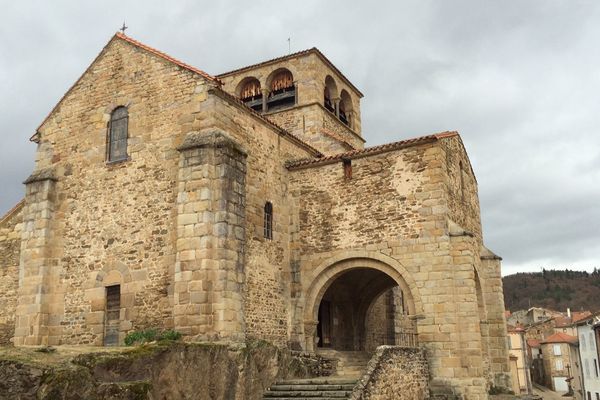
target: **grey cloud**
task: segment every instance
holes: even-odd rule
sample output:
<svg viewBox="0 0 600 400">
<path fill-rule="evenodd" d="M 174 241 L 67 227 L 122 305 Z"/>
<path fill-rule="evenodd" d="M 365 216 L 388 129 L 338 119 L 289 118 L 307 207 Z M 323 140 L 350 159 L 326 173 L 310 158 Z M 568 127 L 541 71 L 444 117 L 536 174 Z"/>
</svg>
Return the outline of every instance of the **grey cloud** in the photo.
<svg viewBox="0 0 600 400">
<path fill-rule="evenodd" d="M 364 135 L 371 145 L 444 130 L 459 130 L 469 152 L 479 184 L 484 230 L 487 246 L 504 257 L 505 274 L 542 265 L 600 267 L 600 206 L 600 138 L 598 134 L 600 101 L 600 53 L 598 49 L 600 6 L 596 1 L 573 2 L 538 0 L 512 2 L 463 0 L 380 2 L 307 0 L 300 2 L 239 1 L 201 2 L 189 0 L 169 3 L 154 1 L 110 1 L 90 3 L 63 1 L 49 3 L 0 1 L 4 16 L 0 29 L 0 166 L 0 214 L 12 207 L 23 195 L 22 181 L 33 167 L 35 145 L 27 141 L 35 128 L 125 20 L 131 36 L 213 74 L 287 53 L 287 38 L 291 36 L 292 52 L 317 45 L 366 95 L 361 104 Z"/>
</svg>

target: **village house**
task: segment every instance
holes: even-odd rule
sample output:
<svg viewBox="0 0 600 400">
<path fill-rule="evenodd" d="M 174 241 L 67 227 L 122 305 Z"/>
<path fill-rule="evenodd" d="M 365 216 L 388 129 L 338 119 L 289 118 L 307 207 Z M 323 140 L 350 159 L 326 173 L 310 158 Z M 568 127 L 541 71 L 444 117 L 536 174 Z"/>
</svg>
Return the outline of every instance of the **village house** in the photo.
<svg viewBox="0 0 600 400">
<path fill-rule="evenodd" d="M 560 332 L 551 336 L 540 342 L 542 355 L 544 361 L 545 385 L 556 392 L 569 392 L 569 381 L 574 392 L 579 394 L 576 398 L 581 400 L 581 387 L 579 379 L 571 379 L 579 376 L 579 354 L 577 348 L 578 343 L 576 337 Z"/>
<path fill-rule="evenodd" d="M 577 322 L 576 327 L 579 340 L 579 352 L 581 369 L 582 371 L 581 378 L 583 390 L 584 400 L 600 400 L 600 367 L 599 363 L 600 357 L 600 316 L 595 314 Z"/>
<path fill-rule="evenodd" d="M 524 393 L 530 393 L 531 389 L 531 381 L 529 361 L 530 360 L 527 353 L 527 346 L 525 336 L 525 329 L 521 326 L 514 327 L 516 326 L 507 325 L 508 337 L 507 339 L 508 343 L 513 391 L 515 394 Z"/>
</svg>

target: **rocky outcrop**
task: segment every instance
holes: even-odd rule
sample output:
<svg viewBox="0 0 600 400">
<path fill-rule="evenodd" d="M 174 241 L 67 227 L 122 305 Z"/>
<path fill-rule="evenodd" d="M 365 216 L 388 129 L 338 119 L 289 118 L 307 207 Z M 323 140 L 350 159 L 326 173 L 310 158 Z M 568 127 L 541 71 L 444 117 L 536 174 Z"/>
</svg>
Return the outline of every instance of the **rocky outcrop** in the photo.
<svg viewBox="0 0 600 400">
<path fill-rule="evenodd" d="M 121 351 L 83 353 L 59 362 L 49 362 L 53 357 L 60 358 L 61 348 L 54 355 L 45 355 L 43 360 L 31 358 L 32 350 L 20 357 L 4 357 L 0 352 L 0 399 L 122 400 L 165 399 L 223 399 L 240 400 L 260 399 L 265 389 L 279 379 L 312 377 L 318 370 L 319 360 L 280 349 L 265 342 L 254 342 L 243 345 L 231 345 L 204 343 L 176 343 L 147 345 Z"/>
</svg>

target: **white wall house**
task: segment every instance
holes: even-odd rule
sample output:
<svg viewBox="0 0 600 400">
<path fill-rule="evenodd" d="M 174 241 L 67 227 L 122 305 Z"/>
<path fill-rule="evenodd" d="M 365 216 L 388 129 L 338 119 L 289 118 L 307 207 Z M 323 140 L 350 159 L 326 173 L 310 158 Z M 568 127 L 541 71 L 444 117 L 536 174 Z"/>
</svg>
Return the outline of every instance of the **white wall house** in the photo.
<svg viewBox="0 0 600 400">
<path fill-rule="evenodd" d="M 600 400 L 600 367 L 598 334 L 593 327 L 600 328 L 600 315 L 597 314 L 577 323 L 577 330 L 579 341 L 579 348 L 581 368 L 581 373 L 583 380 L 583 398 L 586 400 Z"/>
</svg>

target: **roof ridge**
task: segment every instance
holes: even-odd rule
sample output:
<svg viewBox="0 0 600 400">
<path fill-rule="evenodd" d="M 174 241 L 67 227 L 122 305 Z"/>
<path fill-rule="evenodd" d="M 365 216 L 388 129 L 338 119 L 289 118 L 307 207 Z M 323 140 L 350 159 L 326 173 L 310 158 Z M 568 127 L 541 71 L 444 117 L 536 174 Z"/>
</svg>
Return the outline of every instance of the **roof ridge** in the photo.
<svg viewBox="0 0 600 400">
<path fill-rule="evenodd" d="M 270 59 L 252 64 L 221 73 L 214 75 L 220 78 L 220 77 L 240 72 L 244 70 L 251 69 L 258 66 L 274 62 L 280 61 L 285 59 L 292 58 L 305 54 L 318 49 L 316 47 L 312 47 L 312 48 L 301 50 L 287 55 L 275 57 Z"/>
<path fill-rule="evenodd" d="M 200 75 L 207 80 L 212 81 L 220 85 L 222 82 L 217 78 L 203 71 L 176 59 L 160 51 L 142 43 L 120 32 L 116 32 L 98 54 L 78 78 L 65 92 L 36 129 L 36 132 L 30 137 L 30 141 L 36 141 L 39 131 L 70 92 L 82 79 L 85 76 L 92 66 L 100 57 L 115 38 L 120 39 L 145 50 L 153 54 L 179 66 L 190 71 Z"/>
<path fill-rule="evenodd" d="M 202 76 L 207 79 L 215 82 L 221 84 L 222 82 L 218 78 L 207 73 L 199 69 L 181 61 L 157 49 L 147 45 L 128 36 L 120 32 L 118 32 L 114 35 L 119 38 L 146 50 L 156 55 L 181 67 L 189 70 Z"/>
<path fill-rule="evenodd" d="M 358 93 L 360 97 L 364 97 L 364 94 L 341 72 L 319 49 L 313 46 L 312 48 L 307 49 L 286 55 L 277 57 L 242 67 L 222 73 L 215 75 L 218 78 L 226 76 L 265 65 L 296 57 L 313 52 L 316 54 L 335 72 L 352 88 Z"/>
<path fill-rule="evenodd" d="M 460 135 L 455 131 L 445 131 L 440 133 L 421 136 L 388 143 L 380 145 L 369 147 L 362 149 L 358 149 L 319 158 L 295 160 L 286 164 L 286 168 L 296 168 L 316 164 L 322 164 L 344 159 L 351 159 L 354 157 L 372 154 L 377 154 L 409 146 L 432 142 L 441 139 Z"/>
</svg>

